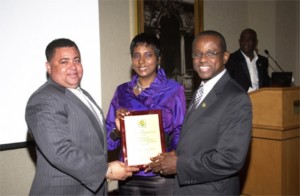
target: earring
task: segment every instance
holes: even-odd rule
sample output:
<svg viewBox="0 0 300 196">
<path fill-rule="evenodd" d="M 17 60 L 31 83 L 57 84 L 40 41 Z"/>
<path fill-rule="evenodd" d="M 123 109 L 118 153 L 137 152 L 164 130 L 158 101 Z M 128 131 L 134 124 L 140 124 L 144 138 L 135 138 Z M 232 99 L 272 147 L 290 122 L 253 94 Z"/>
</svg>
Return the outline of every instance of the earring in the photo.
<svg viewBox="0 0 300 196">
<path fill-rule="evenodd" d="M 160 64 L 157 65 L 158 69 L 162 68 L 161 67 Z"/>
</svg>

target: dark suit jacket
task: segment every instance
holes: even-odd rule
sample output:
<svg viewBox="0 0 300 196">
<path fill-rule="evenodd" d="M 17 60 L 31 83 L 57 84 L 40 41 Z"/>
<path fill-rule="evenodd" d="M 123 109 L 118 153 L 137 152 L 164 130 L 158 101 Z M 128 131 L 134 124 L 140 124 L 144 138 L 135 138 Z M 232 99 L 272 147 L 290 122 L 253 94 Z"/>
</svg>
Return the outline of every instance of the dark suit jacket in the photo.
<svg viewBox="0 0 300 196">
<path fill-rule="evenodd" d="M 177 162 L 177 172 L 175 186 L 175 195 L 215 195 L 219 194 L 228 195 L 240 195 L 238 173 L 241 169 L 247 156 L 248 148 L 251 139 L 252 121 L 252 109 L 250 100 L 248 95 L 230 76 L 226 71 L 224 74 L 194 112 L 188 112 L 183 125 L 176 153 L 178 157 Z"/>
<path fill-rule="evenodd" d="M 249 87 L 252 87 L 251 82 L 250 75 L 245 58 L 241 52 L 241 50 L 238 50 L 233 53 L 230 56 L 225 66 L 228 71 L 232 77 L 233 78 L 247 91 L 248 91 Z M 270 85 L 270 78 L 268 74 L 268 66 L 269 66 L 267 58 L 258 54 L 258 59 L 256 63 L 257 69 L 258 70 L 259 88 L 265 87 L 269 87 Z"/>
<path fill-rule="evenodd" d="M 27 104 L 26 111 L 26 121 L 29 129 L 33 136 L 37 146 L 37 161 L 36 172 L 33 183 L 31 188 L 30 195 L 102 195 L 106 194 L 106 182 L 105 177 L 107 169 L 106 128 L 100 125 L 95 117 L 88 107 L 75 95 L 71 91 L 49 80 L 45 84 L 36 91 L 30 98 Z M 85 91 L 83 92 L 97 105 L 90 95 Z"/>
</svg>

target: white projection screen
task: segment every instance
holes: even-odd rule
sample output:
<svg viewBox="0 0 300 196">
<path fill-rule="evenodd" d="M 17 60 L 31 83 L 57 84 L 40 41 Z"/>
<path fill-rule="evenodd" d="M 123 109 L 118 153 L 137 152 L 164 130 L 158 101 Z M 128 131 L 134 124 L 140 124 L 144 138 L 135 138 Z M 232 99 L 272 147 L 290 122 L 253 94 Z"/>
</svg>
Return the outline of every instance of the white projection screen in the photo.
<svg viewBox="0 0 300 196">
<path fill-rule="evenodd" d="M 68 38 L 76 42 L 81 52 L 82 62 L 84 69 L 84 74 L 81 86 L 90 92 L 100 106 L 101 104 L 100 43 L 99 14 L 98 0 L 0 0 L 0 50 L 1 70 L 0 85 L 1 89 L 0 112 L 0 150 L 17 147 L 30 141 L 27 136 L 27 126 L 25 120 L 25 109 L 28 98 L 36 89 L 46 81 L 45 56 L 45 49 L 48 43 L 57 38 Z"/>
</svg>

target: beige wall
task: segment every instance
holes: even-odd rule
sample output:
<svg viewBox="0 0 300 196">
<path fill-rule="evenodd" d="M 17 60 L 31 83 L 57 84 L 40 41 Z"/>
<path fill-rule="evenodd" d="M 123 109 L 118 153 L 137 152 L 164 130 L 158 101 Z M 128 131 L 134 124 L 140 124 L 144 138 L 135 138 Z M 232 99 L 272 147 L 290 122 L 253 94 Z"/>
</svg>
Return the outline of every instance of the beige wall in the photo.
<svg viewBox="0 0 300 196">
<path fill-rule="evenodd" d="M 111 97 L 112 97 L 116 87 L 121 83 L 126 81 L 130 79 L 130 68 L 131 64 L 129 52 L 129 45 L 132 37 L 131 32 L 131 27 L 130 11 L 132 6 L 132 2 L 116 0 L 110 1 L 105 0 L 100 2 L 100 32 L 101 54 L 101 58 L 102 98 L 102 108 L 105 113 L 107 112 Z"/>
<path fill-rule="evenodd" d="M 289 71 L 293 71 L 295 78 L 295 83 L 298 87 L 300 84 L 300 80 L 299 76 L 300 72 L 300 64 L 299 57 L 300 53 L 299 48 L 300 34 L 299 30 L 300 18 L 299 12 L 300 8 L 300 1 L 298 0 L 288 1 L 280 1 L 276 2 L 275 14 L 275 49 L 274 55 L 277 61 L 285 70 Z"/>
<path fill-rule="evenodd" d="M 19 148 L 21 149 L 2 151 L 0 153 L 0 196 L 13 195 L 28 195 L 34 174 L 35 169 L 35 165 L 27 148 Z"/>
<path fill-rule="evenodd" d="M 204 0 L 204 29 L 214 29 L 222 32 L 227 40 L 229 52 L 238 49 L 238 39 L 241 30 L 247 27 L 253 28 L 258 32 L 259 45 L 258 47 L 261 52 L 265 49 L 269 49 L 270 53 L 284 69 L 295 72 L 296 84 L 299 86 L 299 1 L 295 0 L 288 1 L 280 0 L 259 1 L 215 0 Z M 100 30 L 101 52 L 102 103 L 103 111 L 106 113 L 112 96 L 117 85 L 130 80 L 130 65 L 129 46 L 131 38 L 134 36 L 133 9 L 133 0 L 100 0 Z M 23 149 L 9 150 L 0 152 L 0 195 L 28 195 L 35 168 L 27 149 Z"/>
</svg>

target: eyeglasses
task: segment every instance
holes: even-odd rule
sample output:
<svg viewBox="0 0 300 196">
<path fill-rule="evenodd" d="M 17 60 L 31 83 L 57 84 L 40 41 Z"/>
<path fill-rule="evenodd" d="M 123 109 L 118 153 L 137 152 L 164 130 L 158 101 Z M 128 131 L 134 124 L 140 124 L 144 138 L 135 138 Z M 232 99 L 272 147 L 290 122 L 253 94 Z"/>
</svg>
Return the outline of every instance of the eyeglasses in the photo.
<svg viewBox="0 0 300 196">
<path fill-rule="evenodd" d="M 204 56 L 209 58 L 213 58 L 217 56 L 218 54 L 225 53 L 223 51 L 219 52 L 216 52 L 210 51 L 208 52 L 202 53 L 198 52 L 200 53 L 194 53 L 192 54 L 192 58 L 202 58 Z"/>
</svg>

